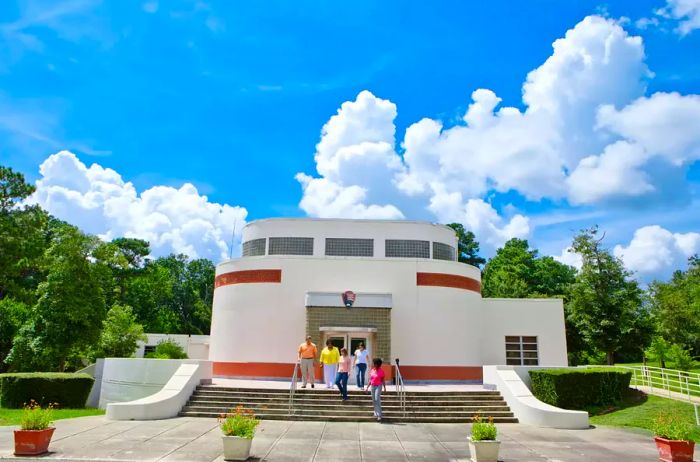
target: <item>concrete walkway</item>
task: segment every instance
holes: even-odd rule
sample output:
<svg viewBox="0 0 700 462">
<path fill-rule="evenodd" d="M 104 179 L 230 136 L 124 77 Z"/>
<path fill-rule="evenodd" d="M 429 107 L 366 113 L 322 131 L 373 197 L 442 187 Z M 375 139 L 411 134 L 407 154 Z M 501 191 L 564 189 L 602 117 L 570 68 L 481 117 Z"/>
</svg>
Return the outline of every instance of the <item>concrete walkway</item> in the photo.
<svg viewBox="0 0 700 462">
<path fill-rule="evenodd" d="M 469 432 L 469 424 L 400 424 L 262 421 L 252 446 L 252 460 L 279 461 L 441 461 L 468 460 L 467 436 Z M 102 416 L 96 416 L 57 421 L 50 455 L 36 459 L 21 458 L 21 460 L 106 461 L 150 460 L 155 461 L 223 461 L 220 434 L 215 419 L 179 418 L 157 421 L 110 421 Z M 656 450 L 651 435 L 611 428 L 600 428 L 585 430 L 558 430 L 537 428 L 520 424 L 502 424 L 498 426 L 501 445 L 500 460 L 526 462 L 589 461 L 658 461 Z M 0 427 L 0 460 L 19 460 L 13 456 L 13 427 Z"/>
</svg>

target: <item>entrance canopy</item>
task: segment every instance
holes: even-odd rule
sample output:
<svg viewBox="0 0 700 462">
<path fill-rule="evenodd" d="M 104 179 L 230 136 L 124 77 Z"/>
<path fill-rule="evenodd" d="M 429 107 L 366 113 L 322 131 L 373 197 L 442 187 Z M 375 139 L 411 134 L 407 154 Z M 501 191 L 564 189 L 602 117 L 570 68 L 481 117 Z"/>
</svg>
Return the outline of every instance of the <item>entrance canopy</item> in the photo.
<svg viewBox="0 0 700 462">
<path fill-rule="evenodd" d="M 342 295 L 344 291 L 336 292 L 307 292 L 305 298 L 305 307 L 341 307 L 345 308 L 345 304 Z M 388 293 L 356 293 L 356 298 L 351 309 L 358 308 L 392 308 L 392 294 Z"/>
</svg>

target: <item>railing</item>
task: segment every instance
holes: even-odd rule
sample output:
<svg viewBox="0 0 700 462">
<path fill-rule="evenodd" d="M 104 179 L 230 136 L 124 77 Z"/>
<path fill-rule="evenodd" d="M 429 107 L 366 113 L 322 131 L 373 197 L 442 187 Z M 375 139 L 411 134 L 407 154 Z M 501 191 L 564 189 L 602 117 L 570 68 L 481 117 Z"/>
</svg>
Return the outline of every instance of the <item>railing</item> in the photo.
<svg viewBox="0 0 700 462">
<path fill-rule="evenodd" d="M 632 375 L 630 386 L 655 395 L 664 396 L 669 398 L 683 401 L 687 401 L 695 406 L 695 413 L 696 421 L 700 426 L 700 413 L 698 410 L 698 404 L 700 404 L 700 374 L 696 373 L 664 368 L 648 366 L 604 366 L 631 371 Z"/>
<path fill-rule="evenodd" d="M 399 358 L 395 358 L 395 372 L 396 370 L 395 379 L 395 383 L 396 391 L 401 409 L 403 418 L 407 417 L 406 416 L 406 396 L 405 387 L 402 376 L 400 370 L 400 362 Z"/>
<path fill-rule="evenodd" d="M 297 383 L 298 379 L 298 374 L 300 362 L 299 364 L 298 360 L 295 364 L 293 374 L 291 378 L 291 382 L 289 395 L 288 410 L 288 415 L 290 416 L 294 414 L 294 401 Z"/>
</svg>

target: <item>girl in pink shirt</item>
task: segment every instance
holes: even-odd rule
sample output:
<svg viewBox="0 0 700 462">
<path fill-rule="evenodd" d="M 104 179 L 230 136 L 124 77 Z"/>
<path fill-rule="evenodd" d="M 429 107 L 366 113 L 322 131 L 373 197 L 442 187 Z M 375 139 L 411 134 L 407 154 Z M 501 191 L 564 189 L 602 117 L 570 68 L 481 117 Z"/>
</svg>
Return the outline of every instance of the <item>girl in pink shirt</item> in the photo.
<svg viewBox="0 0 700 462">
<path fill-rule="evenodd" d="M 347 388 L 349 373 L 351 366 L 351 359 L 346 348 L 341 348 L 340 352 L 341 354 L 339 361 L 338 367 L 338 371 L 336 377 L 335 383 L 340 391 L 343 401 L 345 401 L 348 399 Z"/>
<path fill-rule="evenodd" d="M 373 361 L 373 366 L 370 372 L 369 378 L 369 382 L 366 389 L 368 391 L 371 387 L 371 392 L 374 409 L 374 418 L 375 416 L 378 422 L 382 420 L 381 395 L 382 389 L 386 392 L 385 374 L 382 368 L 382 360 L 376 357 Z"/>
</svg>

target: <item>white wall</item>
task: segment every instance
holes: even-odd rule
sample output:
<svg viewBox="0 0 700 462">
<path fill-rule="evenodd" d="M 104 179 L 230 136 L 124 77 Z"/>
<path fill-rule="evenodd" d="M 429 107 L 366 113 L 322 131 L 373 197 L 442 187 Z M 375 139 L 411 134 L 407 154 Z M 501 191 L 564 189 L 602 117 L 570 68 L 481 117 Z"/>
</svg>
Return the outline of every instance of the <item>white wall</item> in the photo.
<svg viewBox="0 0 700 462">
<path fill-rule="evenodd" d="M 139 342 L 134 357 L 139 358 L 144 358 L 144 350 L 146 345 L 155 346 L 160 342 L 166 340 L 172 341 L 180 345 L 187 354 L 189 359 L 208 359 L 209 351 L 210 335 L 204 335 L 168 334 L 159 334 L 147 333 L 147 342 Z"/>
<path fill-rule="evenodd" d="M 201 360 L 176 360 L 132 358 L 106 358 L 104 362 L 99 402 L 99 407 L 104 409 L 108 403 L 131 401 L 149 396 L 161 390 L 177 370 L 181 364 L 199 364 Z"/>
<path fill-rule="evenodd" d="M 479 326 L 470 319 L 479 317 L 480 295 L 476 292 L 444 287 L 416 287 L 416 272 L 427 272 L 455 274 L 479 280 L 479 269 L 467 265 L 451 261 L 382 258 L 364 259 L 336 257 L 303 257 L 282 256 L 276 257 L 243 258 L 222 263 L 217 268 L 217 274 L 250 269 L 282 269 L 282 283 L 253 283 L 222 286 L 215 290 L 213 306 L 210 357 L 211 361 L 228 362 L 261 362 L 288 363 L 295 360 L 297 346 L 303 341 L 306 327 L 305 297 L 307 292 L 342 292 L 350 290 L 360 293 L 392 293 L 392 357 L 400 356 L 406 365 L 452 365 L 470 366 L 479 365 L 478 349 Z M 435 350 L 440 351 L 439 358 L 435 356 Z"/>
<path fill-rule="evenodd" d="M 505 336 L 538 336 L 538 341 L 539 366 L 564 366 L 568 365 L 563 303 L 562 299 L 512 299 L 484 298 L 483 302 L 482 319 L 483 324 L 481 340 L 483 364 L 505 365 Z"/>
</svg>

